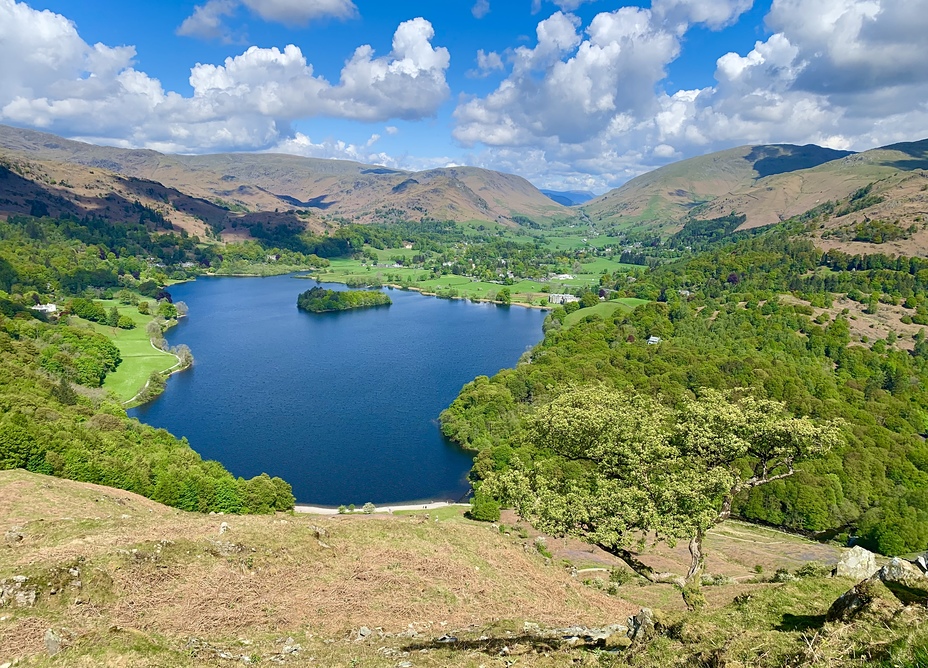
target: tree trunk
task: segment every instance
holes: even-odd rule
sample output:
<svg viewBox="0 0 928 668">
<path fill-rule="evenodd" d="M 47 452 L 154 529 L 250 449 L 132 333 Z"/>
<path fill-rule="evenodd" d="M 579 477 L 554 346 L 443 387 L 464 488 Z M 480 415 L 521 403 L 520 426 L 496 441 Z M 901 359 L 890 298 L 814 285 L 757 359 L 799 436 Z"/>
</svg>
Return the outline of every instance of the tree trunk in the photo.
<svg viewBox="0 0 928 668">
<path fill-rule="evenodd" d="M 702 573 L 704 569 L 704 557 L 702 548 L 702 544 L 704 536 L 703 532 L 700 528 L 691 539 L 689 545 L 689 549 L 691 556 L 691 564 L 686 577 L 688 583 L 701 578 Z"/>
<path fill-rule="evenodd" d="M 600 544 L 599 547 L 605 551 L 617 557 L 627 564 L 633 571 L 650 582 L 657 583 L 675 584 L 681 587 L 685 585 L 685 578 L 677 574 L 667 572 L 663 573 L 659 573 L 639 560 L 632 552 L 626 549 L 617 547 L 611 547 Z"/>
</svg>

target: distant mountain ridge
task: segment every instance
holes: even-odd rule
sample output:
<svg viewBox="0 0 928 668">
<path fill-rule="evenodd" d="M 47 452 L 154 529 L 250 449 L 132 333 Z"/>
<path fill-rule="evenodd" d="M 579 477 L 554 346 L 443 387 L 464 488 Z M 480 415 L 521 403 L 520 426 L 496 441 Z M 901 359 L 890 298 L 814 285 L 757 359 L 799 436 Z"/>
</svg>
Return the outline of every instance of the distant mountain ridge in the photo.
<svg viewBox="0 0 928 668">
<path fill-rule="evenodd" d="M 554 201 L 565 206 L 575 206 L 583 204 L 597 197 L 594 193 L 587 191 L 559 191 L 542 189 L 541 192 Z"/>
<path fill-rule="evenodd" d="M 307 158 L 283 154 L 257 154 L 169 155 L 146 149 L 125 149 L 92 145 L 34 131 L 0 125 L 0 153 L 14 158 L 74 164 L 154 182 L 212 204 L 249 213 L 271 213 L 298 208 L 364 222 L 388 221 L 401 218 L 415 220 L 427 217 L 457 221 L 480 220 L 512 225 L 515 215 L 544 220 L 569 215 L 563 206 L 549 199 L 522 177 L 471 167 L 454 167 L 411 172 L 341 160 Z"/>
</svg>

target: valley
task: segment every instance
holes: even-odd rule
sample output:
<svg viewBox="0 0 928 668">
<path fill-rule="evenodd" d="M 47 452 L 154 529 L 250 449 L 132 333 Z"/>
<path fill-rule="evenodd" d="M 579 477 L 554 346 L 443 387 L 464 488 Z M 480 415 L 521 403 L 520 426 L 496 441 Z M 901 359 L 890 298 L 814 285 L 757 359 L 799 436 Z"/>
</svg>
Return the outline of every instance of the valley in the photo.
<svg viewBox="0 0 928 668">
<path fill-rule="evenodd" d="M 849 624 L 825 617 L 833 601 L 856 583 L 827 575 L 851 545 L 910 560 L 928 548 L 928 282 L 925 141 L 851 154 L 813 146 L 746 146 L 662 167 L 598 198 L 562 207 L 519 178 L 465 167 L 409 173 L 369 165 L 271 155 L 180 156 L 88 145 L 7 127 L 0 132 L 0 404 L 0 517 L 9 527 L 0 572 L 5 587 L 35 585 L 35 605 L 0 610 L 0 659 L 47 654 L 47 628 L 66 645 L 67 662 L 178 665 L 232 661 L 341 665 L 503 665 L 517 657 L 523 665 L 672 665 L 672 661 L 762 665 L 916 665 L 926 645 L 923 610 L 882 594 Z M 393 300 L 391 307 L 309 315 L 296 310 L 296 297 L 314 282 L 341 295 L 363 289 Z M 471 507 L 367 516 L 362 504 L 459 498 L 471 492 Z M 619 632 L 642 607 L 659 609 L 658 631 L 646 644 Z M 316 517 L 289 514 L 297 501 L 333 506 L 353 504 L 360 512 Z M 53 316 L 31 308 L 56 303 Z"/>
</svg>

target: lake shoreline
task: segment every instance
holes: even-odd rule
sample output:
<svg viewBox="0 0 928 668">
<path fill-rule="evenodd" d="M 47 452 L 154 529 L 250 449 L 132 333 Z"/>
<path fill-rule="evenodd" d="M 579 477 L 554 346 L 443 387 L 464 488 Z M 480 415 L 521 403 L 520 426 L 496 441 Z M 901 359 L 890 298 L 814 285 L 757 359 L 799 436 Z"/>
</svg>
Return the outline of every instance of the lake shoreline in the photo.
<svg viewBox="0 0 928 668">
<path fill-rule="evenodd" d="M 337 515 L 380 514 L 416 510 L 432 510 L 449 507 L 468 507 L 472 504 L 447 501 L 429 501 L 424 503 L 408 502 L 392 503 L 378 506 L 370 513 L 365 513 L 360 506 L 351 511 L 347 510 L 341 511 L 342 507 L 320 506 L 296 503 L 293 510 L 295 513 L 319 515 Z"/>
<path fill-rule="evenodd" d="M 288 480 L 300 505 L 319 507 L 336 514 L 338 504 L 384 501 L 386 507 L 406 506 L 419 511 L 430 502 L 459 500 L 469 489 L 466 478 L 473 465 L 474 452 L 444 438 L 435 418 L 453 401 L 462 386 L 477 377 L 514 365 L 525 350 L 540 341 L 544 313 L 538 309 L 459 308 L 460 301 L 428 298 L 419 291 L 395 287 L 391 296 L 397 308 L 354 311 L 344 317 L 310 318 L 298 313 L 293 301 L 300 285 L 286 275 L 258 281 L 221 281 L 217 275 L 169 287 L 175 301 L 184 300 L 191 310 L 184 327 L 165 333 L 172 346 L 183 342 L 194 351 L 198 373 L 178 374 L 158 399 L 130 409 L 130 416 L 186 438 L 202 458 L 219 460 L 233 474 L 247 479 L 263 472 Z"/>
</svg>

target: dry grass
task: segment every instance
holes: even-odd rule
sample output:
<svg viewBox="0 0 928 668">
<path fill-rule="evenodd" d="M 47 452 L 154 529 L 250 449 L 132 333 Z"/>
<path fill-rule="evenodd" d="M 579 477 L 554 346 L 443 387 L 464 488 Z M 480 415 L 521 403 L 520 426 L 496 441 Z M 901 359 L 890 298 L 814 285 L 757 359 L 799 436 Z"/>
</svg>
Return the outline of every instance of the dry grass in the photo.
<svg viewBox="0 0 928 668">
<path fill-rule="evenodd" d="M 16 471 L 0 472 L 0 527 L 19 526 L 25 537 L 22 542 L 0 547 L 0 578 L 23 574 L 39 585 L 39 602 L 34 609 L 12 611 L 0 625 L 0 660 L 41 652 L 43 632 L 50 627 L 64 627 L 97 644 L 114 642 L 110 628 L 132 629 L 168 648 L 182 647 L 191 636 L 222 640 L 306 633 L 338 641 L 363 625 L 395 633 L 407 629 L 480 628 L 506 620 L 529 620 L 546 626 L 601 625 L 621 622 L 638 608 L 620 599 L 592 589 L 490 526 L 457 519 L 439 522 L 425 517 L 204 516 L 175 511 L 129 493 Z M 80 588 L 70 583 L 66 574 L 69 567 L 80 568 Z M 232 527 L 224 535 L 218 533 L 223 520 Z"/>
<path fill-rule="evenodd" d="M 178 512 L 126 492 L 16 471 L 0 472 L 0 528 L 22 527 L 23 541 L 0 545 L 0 579 L 23 574 L 39 589 L 36 607 L 0 609 L 0 663 L 18 658 L 27 666 L 202 666 L 253 662 L 316 666 L 467 666 L 537 666 L 682 665 L 727 634 L 732 656 L 743 654 L 756 644 L 777 641 L 785 648 L 802 649 L 800 634 L 778 635 L 782 619 L 815 620 L 850 582 L 794 583 L 803 601 L 779 586 L 749 582 L 756 563 L 768 574 L 779 568 L 793 569 L 806 560 L 833 561 L 840 551 L 773 530 L 730 521 L 707 536 L 708 570 L 736 579 L 736 584 L 706 588 L 708 617 L 683 614 L 680 595 L 670 586 L 623 584 L 614 596 L 571 575 L 560 561 L 568 558 L 576 567 L 612 568 L 616 559 L 573 540 L 546 539 L 553 558 L 547 559 L 534 547 L 535 531 L 505 516 L 509 536 L 492 525 L 474 523 L 452 513 L 384 516 L 207 516 Z M 679 640 L 665 639 L 619 657 L 570 646 L 558 636 L 544 638 L 522 626 L 527 621 L 546 629 L 622 623 L 641 606 L 664 608 L 680 623 Z M 645 550 L 642 559 L 657 567 L 682 570 L 688 559 L 685 547 L 661 545 Z M 751 594 L 757 601 L 748 632 L 732 627 L 731 602 L 737 594 Z M 60 631 L 74 643 L 59 656 L 48 657 L 42 638 L 49 627 Z M 836 656 L 830 646 L 812 647 L 824 657 Z M 219 535 L 222 521 L 231 528 Z"/>
</svg>

